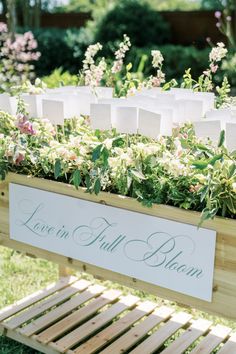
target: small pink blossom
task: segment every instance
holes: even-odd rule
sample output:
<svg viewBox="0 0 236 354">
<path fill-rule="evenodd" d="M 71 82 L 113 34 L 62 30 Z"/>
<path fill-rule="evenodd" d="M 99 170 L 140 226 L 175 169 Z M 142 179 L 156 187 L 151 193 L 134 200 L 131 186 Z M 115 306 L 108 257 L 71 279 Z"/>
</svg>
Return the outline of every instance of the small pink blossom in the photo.
<svg viewBox="0 0 236 354">
<path fill-rule="evenodd" d="M 220 11 L 216 11 L 215 14 L 215 18 L 220 19 L 222 14 L 221 13 Z"/>
<path fill-rule="evenodd" d="M 216 72 L 218 69 L 218 65 L 214 65 L 212 62 L 210 65 L 210 68 L 212 73 L 216 73 Z"/>
<path fill-rule="evenodd" d="M 14 155 L 13 160 L 13 164 L 14 162 L 17 166 L 18 165 L 23 161 L 24 161 L 25 157 L 25 153 L 23 152 L 21 152 L 17 151 Z"/>
<path fill-rule="evenodd" d="M 25 115 L 21 114 L 18 114 L 17 119 L 16 127 L 17 126 L 19 128 L 20 132 L 25 134 L 32 135 L 36 135 L 36 131 L 33 129 L 33 125 L 32 124 Z"/>
</svg>

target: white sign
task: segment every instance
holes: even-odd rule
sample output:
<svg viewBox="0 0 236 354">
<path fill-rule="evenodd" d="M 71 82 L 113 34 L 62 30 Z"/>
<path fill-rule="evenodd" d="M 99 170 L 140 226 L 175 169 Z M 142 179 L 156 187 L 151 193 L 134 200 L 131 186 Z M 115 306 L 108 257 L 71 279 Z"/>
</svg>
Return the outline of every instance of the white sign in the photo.
<svg viewBox="0 0 236 354">
<path fill-rule="evenodd" d="M 10 238 L 46 250 L 91 264 L 185 294 L 211 302 L 212 293 L 216 232 L 214 231 L 160 218 L 100 204 L 41 190 L 15 184 L 10 184 Z"/>
</svg>

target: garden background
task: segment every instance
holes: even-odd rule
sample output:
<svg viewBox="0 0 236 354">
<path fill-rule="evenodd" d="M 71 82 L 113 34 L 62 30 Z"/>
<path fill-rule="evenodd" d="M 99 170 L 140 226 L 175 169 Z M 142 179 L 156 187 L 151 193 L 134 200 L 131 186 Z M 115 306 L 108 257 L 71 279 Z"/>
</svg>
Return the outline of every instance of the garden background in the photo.
<svg viewBox="0 0 236 354">
<path fill-rule="evenodd" d="M 8 20 L 8 27 L 10 31 L 23 33 L 28 30 L 32 31 L 38 43 L 38 50 L 42 55 L 35 64 L 36 77 L 49 76 L 53 71 L 54 75 L 46 81 L 49 86 L 54 86 L 61 80 L 66 84 L 73 83 L 77 78 L 70 75 L 76 75 L 82 67 L 84 53 L 89 44 L 99 41 L 103 46 L 103 50 L 99 55 L 111 58 L 123 34 L 125 33 L 131 38 L 132 48 L 127 55 L 126 62 L 133 62 L 132 71 L 148 77 L 153 70 L 149 53 L 153 49 L 160 49 L 165 59 L 163 67 L 167 80 L 174 78 L 180 80 L 186 69 L 191 67 L 193 76 L 197 78 L 208 65 L 208 56 L 212 45 L 222 40 L 228 46 L 230 53 L 215 77 L 216 83 L 222 82 L 222 76 L 227 75 L 232 86 L 236 86 L 236 60 L 235 49 L 236 27 L 236 5 L 234 0 L 223 1 L 219 0 L 111 0 L 33 0 L 0 0 L 2 12 L 0 20 L 4 21 Z M 10 14 L 7 19 L 7 10 Z M 221 10 L 222 16 L 218 18 Z"/>
</svg>

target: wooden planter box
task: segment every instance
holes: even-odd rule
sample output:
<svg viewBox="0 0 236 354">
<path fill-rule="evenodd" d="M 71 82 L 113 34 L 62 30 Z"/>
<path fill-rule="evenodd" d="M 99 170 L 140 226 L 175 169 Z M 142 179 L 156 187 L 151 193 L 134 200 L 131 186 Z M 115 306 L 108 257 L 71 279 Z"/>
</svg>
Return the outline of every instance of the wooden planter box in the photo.
<svg viewBox="0 0 236 354">
<path fill-rule="evenodd" d="M 53 181 L 28 177 L 10 173 L 5 181 L 0 183 L 0 244 L 23 252 L 30 255 L 47 259 L 69 267 L 78 269 L 92 274 L 101 279 L 108 279 L 119 282 L 130 287 L 141 289 L 147 292 L 196 308 L 212 313 L 236 319 L 236 221 L 222 218 L 216 218 L 212 221 L 208 221 L 204 223 L 203 227 L 211 230 L 215 230 L 217 234 L 213 286 L 213 292 L 212 301 L 209 302 L 175 291 L 129 276 L 113 271 L 73 258 L 60 255 L 56 252 L 50 251 L 11 239 L 9 229 L 9 184 L 11 183 L 63 195 L 114 207 L 178 222 L 191 225 L 198 225 L 200 217 L 199 213 L 189 211 L 185 211 L 177 208 L 161 205 L 155 205 L 151 208 L 144 207 L 134 199 L 124 197 L 102 192 L 97 196 L 86 193 L 81 187 L 77 191 L 73 186 Z"/>
</svg>

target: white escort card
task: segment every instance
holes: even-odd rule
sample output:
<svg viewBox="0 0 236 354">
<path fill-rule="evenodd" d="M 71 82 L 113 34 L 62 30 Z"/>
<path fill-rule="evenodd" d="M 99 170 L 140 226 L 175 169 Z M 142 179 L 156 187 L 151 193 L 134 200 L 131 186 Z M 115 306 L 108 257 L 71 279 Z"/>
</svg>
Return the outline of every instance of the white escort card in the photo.
<svg viewBox="0 0 236 354">
<path fill-rule="evenodd" d="M 220 120 L 208 120 L 204 119 L 202 120 L 197 122 L 193 122 L 196 137 L 201 138 L 204 140 L 207 139 L 211 139 L 213 143 L 217 144 L 218 141 L 220 136 L 221 131 L 225 129 L 225 123 Z"/>
<path fill-rule="evenodd" d="M 90 120 L 92 129 L 109 130 L 111 129 L 111 106 L 110 104 L 96 103 L 95 104 L 91 104 L 90 111 Z"/>
<path fill-rule="evenodd" d="M 227 149 L 231 152 L 234 151 L 236 151 L 236 122 L 234 123 L 226 123 L 226 127 L 225 128 L 226 132 L 225 137 Z"/>
<path fill-rule="evenodd" d="M 134 107 L 119 107 L 119 106 L 115 108 L 115 116 L 113 121 L 112 119 L 112 125 L 119 133 L 136 134 L 138 130 L 138 108 Z"/>
<path fill-rule="evenodd" d="M 149 111 L 150 110 L 139 109 L 138 120 L 138 130 L 139 134 L 155 139 L 160 135 L 167 136 L 171 136 L 172 134 L 172 117 L 164 116 L 163 114 Z"/>
<path fill-rule="evenodd" d="M 59 125 L 63 125 L 64 123 L 64 119 L 65 115 L 64 110 L 64 103 L 63 101 L 55 100 L 43 99 L 42 102 L 42 112 L 43 118 L 45 118 L 49 120 L 52 124 Z"/>
<path fill-rule="evenodd" d="M 8 113 L 12 115 L 15 115 L 17 110 L 17 101 L 16 97 L 10 95 L 5 93 L 1 93 L 3 94 L 0 94 L 0 110 L 1 110 Z"/>
<path fill-rule="evenodd" d="M 10 188 L 10 238 L 42 249 L 119 273 L 184 294 L 210 302 L 212 298 L 213 277 L 215 252 L 216 232 L 211 230 L 152 216 L 96 203 L 11 183 Z"/>
<path fill-rule="evenodd" d="M 145 136 L 155 139 L 161 134 L 161 124 L 162 118 L 161 120 L 161 115 L 154 112 L 146 111 L 148 110 L 139 109 L 138 120 L 138 133 Z"/>
<path fill-rule="evenodd" d="M 23 94 L 22 97 L 26 105 L 26 109 L 29 114 L 30 117 L 38 118 L 42 118 L 42 100 L 44 96 L 45 95 L 37 94 Z"/>
</svg>

